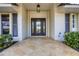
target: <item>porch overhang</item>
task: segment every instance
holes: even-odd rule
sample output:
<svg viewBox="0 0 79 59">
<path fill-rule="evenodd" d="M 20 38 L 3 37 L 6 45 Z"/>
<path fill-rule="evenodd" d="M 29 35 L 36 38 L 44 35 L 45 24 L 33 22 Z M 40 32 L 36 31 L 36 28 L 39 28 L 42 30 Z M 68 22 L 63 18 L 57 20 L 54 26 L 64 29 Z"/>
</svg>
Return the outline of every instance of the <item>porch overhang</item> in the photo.
<svg viewBox="0 0 79 59">
<path fill-rule="evenodd" d="M 61 6 L 58 6 L 58 8 L 59 8 L 61 12 L 70 13 L 79 13 L 79 5 L 65 5 Z M 62 10 L 61 11 L 61 9 L 62 9 Z"/>
<path fill-rule="evenodd" d="M 65 5 L 64 8 L 65 12 L 68 13 L 79 13 L 79 5 Z"/>
<path fill-rule="evenodd" d="M 17 5 L 11 4 L 6 4 L 8 3 L 4 4 L 0 4 L 0 13 L 10 13 L 11 12 L 12 13 L 17 12 Z"/>
</svg>

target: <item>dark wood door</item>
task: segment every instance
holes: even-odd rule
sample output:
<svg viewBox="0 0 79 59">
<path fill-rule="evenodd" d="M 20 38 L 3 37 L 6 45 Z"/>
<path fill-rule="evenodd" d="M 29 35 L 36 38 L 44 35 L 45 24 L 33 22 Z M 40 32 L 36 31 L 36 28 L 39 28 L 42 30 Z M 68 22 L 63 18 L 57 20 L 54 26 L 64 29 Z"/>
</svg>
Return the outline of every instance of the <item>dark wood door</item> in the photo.
<svg viewBox="0 0 79 59">
<path fill-rule="evenodd" d="M 34 36 L 42 36 L 46 35 L 46 19 L 44 18 L 32 18 L 31 21 L 31 35 Z"/>
</svg>

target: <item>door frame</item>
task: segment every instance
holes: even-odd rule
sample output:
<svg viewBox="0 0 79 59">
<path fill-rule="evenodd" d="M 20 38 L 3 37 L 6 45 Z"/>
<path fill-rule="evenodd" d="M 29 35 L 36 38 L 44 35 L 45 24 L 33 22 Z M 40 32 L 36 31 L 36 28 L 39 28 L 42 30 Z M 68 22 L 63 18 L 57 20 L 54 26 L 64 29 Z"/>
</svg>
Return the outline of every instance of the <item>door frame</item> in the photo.
<svg viewBox="0 0 79 59">
<path fill-rule="evenodd" d="M 50 30 L 50 23 L 49 12 L 47 11 L 42 11 L 39 13 L 38 13 L 35 11 L 28 11 L 28 15 L 27 26 L 28 27 L 27 32 L 27 37 L 32 37 L 31 34 L 31 18 L 46 18 L 46 36 L 38 36 L 41 37 L 50 37 L 50 33 L 51 35 Z M 36 37 L 36 36 L 35 35 L 35 37 Z"/>
<path fill-rule="evenodd" d="M 46 36 L 46 22 L 46 18 L 31 18 L 31 36 Z M 39 20 L 44 19 L 45 21 L 45 35 L 32 35 L 32 19 L 36 19 L 34 20 L 39 19 L 41 19 Z M 41 34 L 42 34 L 42 33 L 41 32 Z"/>
</svg>

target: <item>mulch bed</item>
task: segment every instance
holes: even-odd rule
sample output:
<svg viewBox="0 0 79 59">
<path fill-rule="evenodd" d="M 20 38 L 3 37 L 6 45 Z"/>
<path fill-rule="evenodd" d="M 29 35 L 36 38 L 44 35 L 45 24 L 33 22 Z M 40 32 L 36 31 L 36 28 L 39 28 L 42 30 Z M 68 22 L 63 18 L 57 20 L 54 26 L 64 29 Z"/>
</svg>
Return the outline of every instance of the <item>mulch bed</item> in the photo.
<svg viewBox="0 0 79 59">
<path fill-rule="evenodd" d="M 12 43 L 8 46 L 3 48 L 0 48 L 0 52 L 1 52 L 8 48 L 18 42 L 16 41 Z"/>
<path fill-rule="evenodd" d="M 75 50 L 79 52 L 79 49 L 76 49 L 72 48 Z"/>
<path fill-rule="evenodd" d="M 75 48 L 72 48 L 72 47 L 71 48 L 79 52 L 79 49 L 77 49 L 77 48 L 75 49 Z M 64 41 L 62 43 L 64 43 L 66 45 Z M 69 47 L 71 47 L 69 46 Z M 68 45 L 67 45 L 68 46 Z"/>
</svg>

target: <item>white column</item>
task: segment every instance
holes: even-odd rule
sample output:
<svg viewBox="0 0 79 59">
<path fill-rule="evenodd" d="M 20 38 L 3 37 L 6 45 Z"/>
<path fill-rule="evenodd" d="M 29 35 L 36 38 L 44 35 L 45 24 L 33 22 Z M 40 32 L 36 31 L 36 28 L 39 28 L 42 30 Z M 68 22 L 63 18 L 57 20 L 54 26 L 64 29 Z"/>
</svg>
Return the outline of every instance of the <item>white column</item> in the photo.
<svg viewBox="0 0 79 59">
<path fill-rule="evenodd" d="M 76 17 L 78 17 L 76 13 L 71 13 L 70 16 L 70 31 L 77 31 L 77 22 L 78 18 Z M 73 14 L 74 16 L 74 29 L 73 26 Z"/>
<path fill-rule="evenodd" d="M 78 31 L 78 14 L 76 12 L 76 23 L 75 21 L 76 27 L 76 31 Z"/>
<path fill-rule="evenodd" d="M 18 9 L 18 22 L 17 20 L 18 24 L 18 37 L 20 38 L 18 38 L 20 42 L 22 39 L 22 7 L 21 5 Z"/>
<path fill-rule="evenodd" d="M 9 13 L 9 22 L 10 26 L 9 24 L 10 28 L 10 34 L 12 34 L 12 22 L 13 24 L 12 19 L 12 13 Z"/>
<path fill-rule="evenodd" d="M 79 32 L 79 13 L 78 15 L 78 23 L 77 21 L 78 25 L 77 23 L 78 30 Z"/>
</svg>

